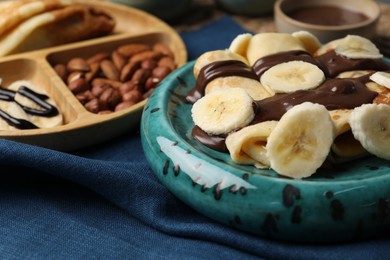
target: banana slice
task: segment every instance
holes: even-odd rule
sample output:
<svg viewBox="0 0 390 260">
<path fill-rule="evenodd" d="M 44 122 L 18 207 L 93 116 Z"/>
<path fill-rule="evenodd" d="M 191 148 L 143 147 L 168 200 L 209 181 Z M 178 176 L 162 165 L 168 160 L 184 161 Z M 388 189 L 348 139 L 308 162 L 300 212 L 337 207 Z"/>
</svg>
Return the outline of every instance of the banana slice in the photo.
<svg viewBox="0 0 390 260">
<path fill-rule="evenodd" d="M 240 88 L 228 88 L 224 89 L 219 89 L 212 92 L 195 102 L 191 110 L 194 123 L 204 131 L 209 134 L 214 135 L 228 134 L 236 130 L 246 126 L 252 121 L 255 115 L 253 107 L 253 100 L 246 91 Z"/>
<path fill-rule="evenodd" d="M 307 31 L 298 31 L 292 33 L 292 36 L 298 39 L 303 45 L 303 46 L 309 53 L 314 54 L 317 50 L 321 48 L 322 45 L 318 38 L 313 34 Z"/>
<path fill-rule="evenodd" d="M 259 33 L 253 36 L 250 41 L 247 50 L 247 54 L 246 56 L 251 66 L 259 59 L 265 56 L 273 54 L 280 52 L 296 50 L 305 50 L 300 40 L 294 37 L 289 33 L 281 33 L 270 32 L 266 33 Z"/>
<path fill-rule="evenodd" d="M 260 83 L 259 81 L 249 78 L 237 76 L 228 76 L 226 77 L 220 77 L 213 80 L 206 86 L 205 91 L 206 95 L 211 92 L 217 89 L 225 88 L 229 87 L 230 88 L 241 88 L 245 90 L 254 100 L 261 100 L 271 96 L 275 94 L 271 92 Z"/>
<path fill-rule="evenodd" d="M 308 102 L 305 102 L 290 109 L 284 114 L 275 128 L 270 135 L 266 146 L 267 152 L 267 156 L 270 161 L 271 168 L 281 175 L 297 179 L 308 177 L 315 173 L 318 168 L 323 164 L 328 154 L 334 138 L 334 127 L 329 113 L 325 107 L 321 105 Z"/>
<path fill-rule="evenodd" d="M 384 57 L 380 52 L 378 48 L 369 40 L 363 37 L 356 35 L 348 35 L 341 40 L 335 48 L 335 52 L 340 55 L 344 56 L 351 59 L 362 59 L 366 58 L 371 59 L 379 59 Z"/>
<path fill-rule="evenodd" d="M 227 49 L 225 50 L 215 50 L 206 52 L 199 56 L 196 60 L 194 66 L 193 71 L 195 78 L 197 78 L 201 69 L 205 66 L 214 62 L 220 61 L 235 60 L 245 62 L 243 63 L 248 64 L 248 61 L 242 56 Z"/>
<path fill-rule="evenodd" d="M 365 104 L 356 108 L 352 112 L 349 121 L 354 136 L 368 152 L 380 158 L 390 160 L 390 106 L 383 104 Z"/>
<path fill-rule="evenodd" d="M 277 121 L 265 121 L 260 123 L 242 128 L 242 129 L 228 135 L 225 141 L 228 150 L 233 161 L 240 164 L 244 164 L 253 165 L 258 168 L 269 168 L 270 166 L 269 160 L 266 154 L 266 145 L 268 136 L 270 135 L 272 131 L 277 125 Z"/>
<path fill-rule="evenodd" d="M 390 73 L 379 71 L 377 72 L 376 72 L 370 76 L 370 79 L 376 83 L 385 87 L 389 89 L 390 89 Z"/>
<path fill-rule="evenodd" d="M 317 87 L 325 80 L 325 76 L 322 70 L 316 66 L 310 63 L 302 61 L 290 61 L 275 65 L 269 69 L 261 76 L 260 80 L 261 84 L 266 86 L 276 93 L 287 93 L 294 92 L 298 90 L 305 90 L 312 89 Z"/>
<path fill-rule="evenodd" d="M 229 50 L 240 55 L 244 57 L 246 57 L 246 54 L 249 43 L 252 37 L 252 34 L 248 33 L 244 33 L 236 36 L 231 43 L 229 47 Z"/>
</svg>

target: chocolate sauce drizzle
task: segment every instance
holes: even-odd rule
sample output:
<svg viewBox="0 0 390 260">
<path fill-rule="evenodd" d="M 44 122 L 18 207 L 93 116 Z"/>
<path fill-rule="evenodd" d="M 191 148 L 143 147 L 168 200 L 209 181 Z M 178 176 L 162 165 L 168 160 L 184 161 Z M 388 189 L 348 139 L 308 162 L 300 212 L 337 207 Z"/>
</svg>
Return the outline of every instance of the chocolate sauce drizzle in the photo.
<svg viewBox="0 0 390 260">
<path fill-rule="evenodd" d="M 188 93 L 186 100 L 191 103 L 194 103 L 205 94 L 205 88 L 209 82 L 219 77 L 233 76 L 238 76 L 251 78 L 258 81 L 258 76 L 254 72 L 251 67 L 240 61 L 236 60 L 226 60 L 224 61 L 219 61 L 211 63 L 205 66 L 200 70 L 199 75 L 197 79 L 195 88 Z"/>
<path fill-rule="evenodd" d="M 292 93 L 284 94 L 277 94 L 259 101 L 254 101 L 257 106 L 255 119 L 250 124 L 254 124 L 270 120 L 279 120 L 286 113 L 288 109 L 296 105 L 306 102 L 310 102 L 324 105 L 328 110 L 345 109 L 352 109 L 366 103 L 371 103 L 378 93 L 370 90 L 358 79 L 347 79 L 335 78 L 326 80 L 323 84 L 313 90 L 300 90 Z"/>
<path fill-rule="evenodd" d="M 58 109 L 44 100 L 48 100 L 48 96 L 43 94 L 38 93 L 25 86 L 21 86 L 18 91 L 14 91 L 1 87 L 0 88 L 0 100 L 17 103 L 27 114 L 45 117 L 52 117 L 58 115 Z M 18 129 L 34 129 L 38 128 L 36 125 L 26 120 L 13 117 L 4 111 L 0 109 L 0 117 L 6 121 L 10 125 Z M 25 106 L 16 101 L 15 97 L 17 93 L 31 100 L 35 103 L 41 107 L 41 109 L 37 109 Z"/>
<path fill-rule="evenodd" d="M 300 50 L 295 50 L 291 51 L 281 52 L 269 55 L 259 59 L 254 63 L 253 68 L 257 76 L 257 81 L 261 77 L 263 73 L 272 67 L 278 64 L 291 61 L 302 61 L 310 63 L 316 66 L 321 69 L 324 73 L 326 77 L 329 77 L 328 70 L 321 60 L 317 60 L 308 53 L 308 52 Z"/>
<path fill-rule="evenodd" d="M 193 103 L 205 94 L 205 88 L 209 82 L 218 77 L 233 76 L 241 76 L 259 80 L 261 75 L 271 67 L 281 63 L 296 60 L 308 62 L 317 66 L 324 72 L 326 79 L 320 86 L 313 90 L 301 90 L 293 93 L 279 94 L 254 102 L 255 117 L 251 124 L 254 124 L 270 120 L 279 120 L 289 108 L 307 101 L 324 105 L 328 110 L 345 109 L 352 109 L 366 103 L 372 103 L 378 93 L 368 89 L 365 85 L 369 80 L 369 74 L 358 78 L 334 78 L 339 74 L 346 71 L 360 70 L 377 71 L 390 71 L 390 66 L 381 59 L 352 59 L 339 55 L 334 51 L 330 51 L 322 55 L 315 57 L 304 51 L 288 51 L 271 55 L 261 58 L 254 63 L 253 67 L 249 67 L 245 63 L 238 61 L 218 61 L 205 66 L 201 70 L 198 77 L 195 88 L 189 92 L 186 98 L 188 102 Z M 196 125 L 192 131 L 193 137 L 206 146 L 212 149 L 223 152 L 227 152 L 225 141 L 225 136 L 213 136 L 206 133 Z"/>
<path fill-rule="evenodd" d="M 390 66 L 382 59 L 350 59 L 344 56 L 338 54 L 333 50 L 316 57 L 316 60 L 325 65 L 331 78 L 335 77 L 339 74 L 346 71 L 361 70 L 367 70 L 382 71 L 389 70 Z"/>
</svg>

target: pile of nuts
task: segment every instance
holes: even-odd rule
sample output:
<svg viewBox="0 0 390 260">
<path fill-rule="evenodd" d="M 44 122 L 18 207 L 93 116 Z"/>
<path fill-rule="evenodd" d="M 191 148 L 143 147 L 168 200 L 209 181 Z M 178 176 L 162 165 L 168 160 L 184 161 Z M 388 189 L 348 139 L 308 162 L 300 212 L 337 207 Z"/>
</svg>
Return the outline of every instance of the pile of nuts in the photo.
<svg viewBox="0 0 390 260">
<path fill-rule="evenodd" d="M 147 98 L 162 80 L 177 67 L 174 60 L 174 55 L 171 49 L 165 43 L 157 43 L 150 45 L 139 43 L 130 43 L 118 47 L 110 52 L 104 52 L 98 53 L 87 59 L 79 57 L 75 57 L 71 59 L 65 64 L 57 64 L 53 67 L 57 73 L 76 97 L 88 111 L 98 114 L 107 114 L 127 108 Z"/>
</svg>

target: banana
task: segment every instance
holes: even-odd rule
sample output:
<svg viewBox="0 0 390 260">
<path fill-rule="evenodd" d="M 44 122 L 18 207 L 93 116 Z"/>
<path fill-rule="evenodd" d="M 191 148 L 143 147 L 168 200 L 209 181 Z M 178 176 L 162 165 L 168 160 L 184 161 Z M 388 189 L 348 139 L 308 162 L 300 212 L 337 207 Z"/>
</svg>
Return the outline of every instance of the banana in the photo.
<svg viewBox="0 0 390 260">
<path fill-rule="evenodd" d="M 301 42 L 303 46 L 309 53 L 314 54 L 317 50 L 321 48 L 322 45 L 318 38 L 313 34 L 307 31 L 297 31 L 292 33 L 292 36 L 296 38 Z"/>
<path fill-rule="evenodd" d="M 366 38 L 356 35 L 348 35 L 340 41 L 335 48 L 335 52 L 340 55 L 344 56 L 351 59 L 362 59 L 366 58 L 371 59 L 378 59 L 383 58 L 383 56 L 373 42 Z"/>
<path fill-rule="evenodd" d="M 381 71 L 378 71 L 376 72 L 370 76 L 370 79 L 376 83 L 385 87 L 389 89 L 390 89 L 390 73 L 385 72 Z"/>
<path fill-rule="evenodd" d="M 315 173 L 325 160 L 328 154 L 334 139 L 334 127 L 328 111 L 323 105 L 306 102 L 293 107 L 284 114 L 268 138 L 266 146 L 267 153 L 266 154 L 270 161 L 271 168 L 281 175 L 297 179 L 308 177 Z"/>
<path fill-rule="evenodd" d="M 201 55 L 196 59 L 193 70 L 193 73 L 196 79 L 197 78 L 201 69 L 205 66 L 214 62 L 220 61 L 233 60 L 241 61 L 245 63 L 246 64 L 248 64 L 248 61 L 242 56 L 227 49 L 223 50 L 215 50 L 206 52 Z"/>
<path fill-rule="evenodd" d="M 252 37 L 252 34 L 248 33 L 244 33 L 236 36 L 231 43 L 228 49 L 233 52 L 238 54 L 244 57 L 246 57 L 246 54 L 249 43 Z"/>
<path fill-rule="evenodd" d="M 225 141 L 228 150 L 233 161 L 240 164 L 244 164 L 253 165 L 258 168 L 269 168 L 270 164 L 268 159 L 266 155 L 266 151 L 265 147 L 268 137 L 276 126 L 278 121 L 266 121 L 253 125 L 247 126 L 239 130 L 228 135 Z"/>
<path fill-rule="evenodd" d="M 280 52 L 296 50 L 305 50 L 300 40 L 293 36 L 289 33 L 283 33 L 269 32 L 267 33 L 260 33 L 253 35 L 249 43 L 247 48 L 247 52 L 246 56 L 248 61 L 251 66 L 259 59 L 265 56 L 273 54 Z"/>
<path fill-rule="evenodd" d="M 316 66 L 310 63 L 302 61 L 290 61 L 275 65 L 269 69 L 260 77 L 260 81 L 263 85 L 268 87 L 276 93 L 287 93 L 294 92 L 298 90 L 305 90 L 312 89 L 317 87 L 325 80 L 325 76 L 322 70 Z"/>
<path fill-rule="evenodd" d="M 213 80 L 206 86 L 205 91 L 206 95 L 211 92 L 217 89 L 226 88 L 241 88 L 245 90 L 254 100 L 261 100 L 271 96 L 275 94 L 271 92 L 260 83 L 259 81 L 249 78 L 237 76 L 228 76 L 226 77 L 220 77 Z"/>
<path fill-rule="evenodd" d="M 252 121 L 255 115 L 253 107 L 253 100 L 247 92 L 240 88 L 227 88 L 225 89 L 219 89 L 212 92 L 196 101 L 193 106 L 191 111 L 193 120 L 195 124 L 208 134 L 217 135 L 228 134 L 236 130 L 246 126 Z"/>
<path fill-rule="evenodd" d="M 368 152 L 382 159 L 390 160 L 390 106 L 383 104 L 365 104 L 354 109 L 351 114 L 349 122 L 354 136 Z"/>
</svg>

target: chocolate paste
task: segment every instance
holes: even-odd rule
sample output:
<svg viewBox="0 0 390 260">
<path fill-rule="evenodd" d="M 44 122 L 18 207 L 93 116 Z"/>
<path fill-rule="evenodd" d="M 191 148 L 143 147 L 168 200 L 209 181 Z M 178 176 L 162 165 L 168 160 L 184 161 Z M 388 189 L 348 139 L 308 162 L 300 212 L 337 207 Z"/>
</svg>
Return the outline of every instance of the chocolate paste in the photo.
<svg viewBox="0 0 390 260">
<path fill-rule="evenodd" d="M 380 71 L 389 70 L 390 66 L 386 62 L 381 59 L 350 59 L 344 56 L 338 54 L 333 50 L 316 57 L 316 58 L 321 64 L 325 65 L 329 74 L 329 77 L 335 77 L 339 74 L 346 71 L 361 70 L 371 70 Z"/>
<path fill-rule="evenodd" d="M 253 71 L 251 67 L 240 61 L 236 60 L 228 60 L 222 61 L 213 62 L 203 67 L 200 71 L 197 80 L 195 88 L 187 95 L 186 100 L 191 103 L 194 103 L 205 94 L 205 88 L 209 82 L 219 77 L 233 76 L 238 76 L 250 78 L 257 80 L 259 79 Z"/>
<path fill-rule="evenodd" d="M 311 56 L 308 52 L 301 50 L 293 50 L 291 51 L 281 52 L 274 54 L 269 55 L 259 59 L 254 63 L 253 68 L 254 71 L 258 77 L 257 79 L 259 79 L 263 73 L 267 71 L 270 68 L 278 64 L 291 61 L 302 61 L 310 63 L 316 66 L 322 70 L 326 76 L 328 76 L 328 72 L 326 67 L 323 65 L 321 60 L 317 60 Z"/>
<path fill-rule="evenodd" d="M 320 86 L 313 90 L 301 90 L 285 94 L 277 94 L 268 98 L 255 102 L 257 106 L 256 116 L 252 123 L 253 124 L 271 120 L 279 120 L 287 110 L 296 105 L 306 102 L 310 102 L 324 105 L 328 110 L 345 109 L 352 109 L 366 103 L 371 103 L 378 93 L 370 90 L 361 82 L 357 79 L 347 79 L 335 78 L 327 80 Z"/>
<path fill-rule="evenodd" d="M 204 145 L 212 149 L 223 152 L 227 152 L 227 149 L 225 141 L 225 136 L 219 136 L 213 135 L 215 136 L 210 135 L 197 126 L 195 125 L 192 131 L 192 134 L 194 138 Z"/>
<path fill-rule="evenodd" d="M 309 6 L 287 13 L 288 16 L 295 20 L 306 23 L 320 25 L 330 26 L 334 26 L 349 25 L 358 23 L 367 20 L 368 18 L 365 14 L 344 8 L 333 6 L 325 6 Z"/>
</svg>

